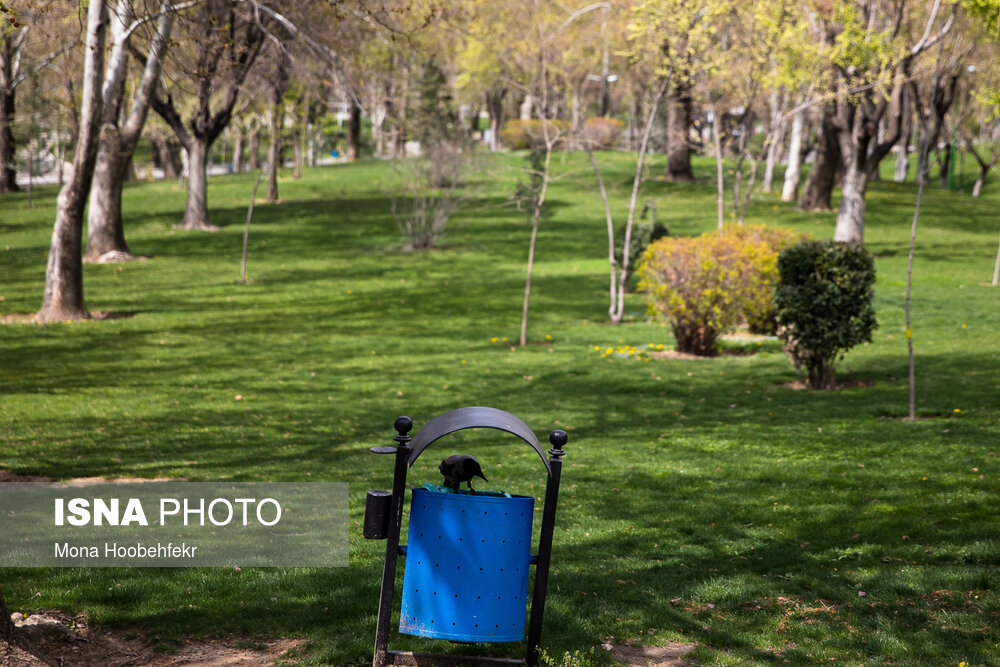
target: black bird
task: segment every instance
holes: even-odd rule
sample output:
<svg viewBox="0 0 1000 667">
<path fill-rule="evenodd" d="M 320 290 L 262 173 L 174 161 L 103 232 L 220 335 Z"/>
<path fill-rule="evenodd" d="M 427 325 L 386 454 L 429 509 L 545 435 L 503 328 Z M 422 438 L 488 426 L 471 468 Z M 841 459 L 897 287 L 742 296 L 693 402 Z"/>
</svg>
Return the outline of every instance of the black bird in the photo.
<svg viewBox="0 0 1000 667">
<path fill-rule="evenodd" d="M 445 478 L 445 486 L 449 487 L 458 492 L 462 482 L 467 482 L 470 493 L 476 493 L 471 485 L 471 479 L 477 476 L 488 482 L 484 475 L 477 459 L 471 455 L 455 454 L 444 459 L 438 469 Z"/>
</svg>

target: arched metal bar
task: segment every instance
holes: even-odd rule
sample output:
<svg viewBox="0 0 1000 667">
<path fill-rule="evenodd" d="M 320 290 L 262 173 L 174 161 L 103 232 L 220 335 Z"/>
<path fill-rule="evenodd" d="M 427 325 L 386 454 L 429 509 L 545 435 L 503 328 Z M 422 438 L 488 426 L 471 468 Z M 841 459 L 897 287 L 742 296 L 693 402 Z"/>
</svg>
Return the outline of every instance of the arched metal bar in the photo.
<svg viewBox="0 0 1000 667">
<path fill-rule="evenodd" d="M 551 467 L 537 438 L 533 432 L 522 420 L 511 414 L 501 410 L 488 407 L 475 406 L 454 409 L 430 420 L 414 437 L 410 444 L 411 450 L 407 465 L 412 466 L 424 449 L 441 437 L 460 430 L 471 428 L 491 428 L 511 433 L 524 441 L 536 451 L 546 468 L 548 476 L 552 475 Z"/>
</svg>

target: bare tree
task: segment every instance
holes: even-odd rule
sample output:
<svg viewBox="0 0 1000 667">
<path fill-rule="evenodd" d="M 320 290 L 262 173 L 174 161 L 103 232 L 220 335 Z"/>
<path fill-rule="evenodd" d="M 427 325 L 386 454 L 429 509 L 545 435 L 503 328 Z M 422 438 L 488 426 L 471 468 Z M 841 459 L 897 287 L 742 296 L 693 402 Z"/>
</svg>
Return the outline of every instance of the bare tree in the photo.
<svg viewBox="0 0 1000 667">
<path fill-rule="evenodd" d="M 196 90 L 193 111 L 184 120 L 181 114 L 184 107 L 176 103 L 172 92 L 168 90 L 165 95 L 155 95 L 151 102 L 154 109 L 170 127 L 188 155 L 189 170 L 187 199 L 184 217 L 178 228 L 210 231 L 218 228 L 209 223 L 207 204 L 207 162 L 210 149 L 230 121 L 242 86 L 255 62 L 265 39 L 265 33 L 253 8 L 235 0 L 206 0 L 193 15 L 194 20 L 185 24 L 185 32 L 193 50 L 176 76 L 187 75 Z"/>
</svg>

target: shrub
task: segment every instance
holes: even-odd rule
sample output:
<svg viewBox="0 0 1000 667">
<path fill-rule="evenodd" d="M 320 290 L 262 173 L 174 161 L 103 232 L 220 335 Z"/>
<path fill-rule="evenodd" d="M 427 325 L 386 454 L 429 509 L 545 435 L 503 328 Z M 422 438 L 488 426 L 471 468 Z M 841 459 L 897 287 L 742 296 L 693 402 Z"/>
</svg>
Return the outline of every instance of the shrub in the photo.
<svg viewBox="0 0 1000 667">
<path fill-rule="evenodd" d="M 760 294 L 743 305 L 742 322 L 747 325 L 750 332 L 755 334 L 774 335 L 777 331 L 777 317 L 773 299 L 778 277 L 776 271 L 763 277 L 765 281 L 760 284 Z M 776 257 L 786 248 L 808 240 L 808 236 L 785 228 L 760 225 L 728 226 L 725 232 L 739 239 L 764 242 Z"/>
<path fill-rule="evenodd" d="M 618 119 L 603 117 L 592 117 L 587 120 L 585 124 L 584 131 L 586 138 L 594 148 L 605 149 L 613 148 L 624 128 L 624 123 Z"/>
<path fill-rule="evenodd" d="M 514 119 L 507 121 L 501 133 L 501 141 L 508 149 L 515 150 L 534 148 L 544 145 L 545 134 L 546 130 L 542 120 L 536 119 L 527 120 Z M 547 120 L 549 139 L 555 139 L 557 144 L 561 144 L 561 137 L 565 136 L 568 126 L 563 120 Z"/>
<path fill-rule="evenodd" d="M 391 210 L 398 228 L 407 241 L 407 250 L 433 248 L 445 234 L 452 217 L 468 204 L 471 193 L 462 188 L 462 175 L 477 170 L 474 154 L 453 145 L 440 143 L 432 145 L 433 151 L 424 157 L 395 161 L 395 169 L 400 177 L 400 183 L 403 195 L 390 197 Z"/>
<path fill-rule="evenodd" d="M 652 202 L 647 201 L 639 220 L 634 221 L 630 243 L 628 271 L 625 280 L 626 289 L 630 289 L 631 278 L 645 251 L 650 244 L 659 239 L 670 235 L 669 229 L 662 223 L 657 221 L 655 207 Z M 621 225 L 615 232 L 617 241 L 623 244 L 625 235 L 625 225 Z M 615 256 L 619 266 L 623 266 L 622 246 L 616 243 Z M 647 216 L 648 211 L 653 212 Z"/>
<path fill-rule="evenodd" d="M 691 238 L 666 237 L 655 242 L 645 251 L 640 269 L 640 289 L 649 293 L 651 312 L 671 326 L 679 351 L 704 356 L 715 354 L 717 338 L 726 330 L 738 324 L 748 305 L 771 293 L 761 288 L 774 280 L 776 255 L 765 242 L 727 230 L 722 233 L 714 232 Z"/>
<path fill-rule="evenodd" d="M 806 378 L 807 386 L 814 389 L 829 389 L 835 385 L 834 369 L 836 361 L 849 349 L 860 343 L 871 341 L 876 322 L 872 300 L 875 275 L 873 259 L 863 247 L 847 245 L 832 241 L 799 243 L 782 251 L 778 261 L 779 282 L 775 295 L 780 337 L 793 364 Z"/>
</svg>

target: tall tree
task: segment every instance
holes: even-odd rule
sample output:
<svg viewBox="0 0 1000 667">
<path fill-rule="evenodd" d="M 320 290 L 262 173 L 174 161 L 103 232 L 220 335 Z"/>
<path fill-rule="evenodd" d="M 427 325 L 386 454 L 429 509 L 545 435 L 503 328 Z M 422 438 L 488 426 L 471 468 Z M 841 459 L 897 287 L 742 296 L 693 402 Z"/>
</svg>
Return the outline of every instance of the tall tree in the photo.
<svg viewBox="0 0 1000 667">
<path fill-rule="evenodd" d="M 863 244 L 865 201 L 868 184 L 879 163 L 895 144 L 901 134 L 903 107 L 901 98 L 902 90 L 911 73 L 914 59 L 940 40 L 950 30 L 954 17 L 954 9 L 943 22 L 939 22 L 941 0 L 935 0 L 926 18 L 923 34 L 911 45 L 903 29 L 906 16 L 906 4 L 875 0 L 857 0 L 836 7 L 832 18 L 841 30 L 836 37 L 832 61 L 838 87 L 837 110 L 834 123 L 845 169 L 841 203 L 838 213 L 834 240 L 852 244 Z M 886 132 L 879 137 L 878 129 L 885 118 Z"/>
<path fill-rule="evenodd" d="M 184 22 L 184 40 L 191 50 L 175 59 L 178 66 L 174 78 L 187 78 L 195 89 L 193 107 L 185 119 L 181 117 L 185 107 L 175 99 L 173 90 L 168 89 L 165 95 L 154 95 L 151 101 L 153 108 L 171 128 L 187 154 L 189 171 L 187 199 L 184 216 L 178 228 L 196 230 L 214 230 L 218 228 L 209 223 L 207 203 L 207 163 L 211 146 L 230 122 L 242 86 L 255 62 L 265 40 L 265 33 L 259 21 L 268 20 L 255 14 L 253 7 L 235 0 L 205 0 L 192 15 L 193 20 Z"/>
<path fill-rule="evenodd" d="M 104 47 L 107 28 L 107 6 L 105 0 L 94 0 L 89 5 L 87 14 L 83 86 L 79 128 L 76 140 L 73 174 L 60 192 L 57 202 L 57 211 L 46 271 L 46 280 L 42 306 L 36 316 L 41 323 L 84 319 L 89 316 L 84 301 L 81 249 L 84 208 L 88 197 L 97 153 L 99 131 L 103 102 L 101 93 L 104 65 Z"/>
<path fill-rule="evenodd" d="M 112 46 L 108 59 L 103 91 L 103 113 L 100 140 L 88 215 L 88 237 L 84 262 L 97 262 L 106 257 L 115 261 L 134 258 L 126 243 L 122 218 L 122 191 L 128 169 L 148 113 L 150 100 L 160 75 L 162 59 L 168 44 L 174 19 L 171 0 L 161 2 L 159 15 L 146 59 L 144 70 L 129 113 L 123 119 L 121 109 L 123 103 L 130 37 L 146 17 L 137 20 L 130 0 L 117 0 L 111 13 Z"/>
<path fill-rule="evenodd" d="M 668 181 L 690 181 L 694 180 L 691 158 L 689 136 L 693 113 L 693 93 L 692 76 L 694 68 L 692 55 L 686 53 L 683 57 L 679 58 L 667 94 L 667 158 L 665 172 Z M 682 40 L 681 50 L 686 50 L 686 35 Z"/>
<path fill-rule="evenodd" d="M 289 83 L 291 64 L 291 58 L 287 51 L 283 51 L 278 55 L 274 71 L 270 80 L 270 105 L 269 123 L 270 139 L 268 157 L 268 191 L 267 202 L 276 203 L 279 199 L 277 175 L 281 160 L 282 136 L 282 130 L 284 126 L 285 104 L 285 96 Z"/>
<path fill-rule="evenodd" d="M 15 118 L 17 87 L 53 64 L 58 57 L 76 46 L 79 42 L 78 37 L 65 35 L 57 38 L 45 33 L 54 21 L 51 7 L 55 0 L 36 0 L 20 4 L 17 14 L 10 13 L 0 26 L 0 193 L 17 191 L 15 160 L 15 143 L 13 128 Z"/>
</svg>

